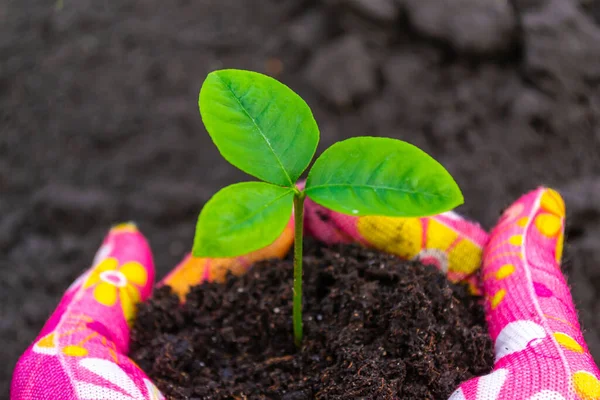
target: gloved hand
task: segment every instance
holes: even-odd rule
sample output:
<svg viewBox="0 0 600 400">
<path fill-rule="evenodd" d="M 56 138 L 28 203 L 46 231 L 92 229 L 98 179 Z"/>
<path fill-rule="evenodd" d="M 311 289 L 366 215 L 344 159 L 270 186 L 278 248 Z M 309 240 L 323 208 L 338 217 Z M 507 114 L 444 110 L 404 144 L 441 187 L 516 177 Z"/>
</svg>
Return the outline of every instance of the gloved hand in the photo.
<svg viewBox="0 0 600 400">
<path fill-rule="evenodd" d="M 495 367 L 490 374 L 466 382 L 451 396 L 450 400 L 503 399 L 554 400 L 579 399 L 583 400 L 600 399 L 599 371 L 585 343 L 578 321 L 577 315 L 568 286 L 560 269 L 564 237 L 565 205 L 559 194 L 553 190 L 541 188 L 524 196 L 506 210 L 491 234 L 489 241 L 485 247 L 482 271 L 483 292 L 487 299 L 485 306 L 489 332 L 495 344 Z"/>
<path fill-rule="evenodd" d="M 549 189 L 540 188 L 522 197 L 507 210 L 490 236 L 477 225 L 452 212 L 425 218 L 352 217 L 331 212 L 307 200 L 305 207 L 305 232 L 327 243 L 358 242 L 408 259 L 413 258 L 437 265 L 453 281 L 467 281 L 474 293 L 482 293 L 486 299 L 486 315 L 490 333 L 495 343 L 496 363 L 491 374 L 464 382 L 450 400 L 524 400 L 599 399 L 600 393 L 599 372 L 583 339 L 570 293 L 559 267 L 562 250 L 565 210 L 559 194 Z M 143 372 L 127 356 L 130 325 L 135 316 L 135 304 L 150 296 L 154 275 L 152 256 L 146 241 L 131 223 L 112 228 L 95 257 L 92 267 L 71 286 L 38 337 L 22 356 L 15 369 L 11 391 L 11 400 L 160 399 L 164 398 Z M 232 259 L 204 259 L 188 256 L 158 285 L 169 284 L 183 300 L 190 287 L 206 280 L 222 280 L 228 271 L 243 273 L 253 262 L 270 257 L 284 257 L 293 242 L 293 231 L 291 223 L 276 242 L 254 253 Z M 482 282 L 478 282 L 475 274 L 481 265 Z"/>
</svg>

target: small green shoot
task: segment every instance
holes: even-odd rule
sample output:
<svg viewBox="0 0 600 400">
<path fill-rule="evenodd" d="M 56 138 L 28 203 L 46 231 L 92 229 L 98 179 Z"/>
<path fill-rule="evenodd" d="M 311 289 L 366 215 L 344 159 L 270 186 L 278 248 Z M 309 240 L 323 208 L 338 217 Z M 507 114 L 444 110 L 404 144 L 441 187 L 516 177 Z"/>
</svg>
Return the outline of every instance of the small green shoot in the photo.
<svg viewBox="0 0 600 400">
<path fill-rule="evenodd" d="M 218 70 L 208 75 L 200 91 L 199 110 L 205 127 L 223 157 L 239 169 L 263 181 L 234 184 L 221 190 L 208 201 L 199 215 L 192 253 L 197 257 L 234 257 L 260 249 L 272 243 L 281 235 L 294 211 L 294 252 L 293 317 L 294 341 L 299 348 L 302 340 L 302 250 L 304 201 L 307 196 L 320 205 L 341 213 L 357 216 L 374 215 L 397 217 L 421 217 L 448 211 L 463 203 L 463 197 L 458 186 L 446 169 L 426 153 L 411 144 L 396 139 L 369 137 L 356 137 L 334 144 L 317 159 L 309 172 L 304 191 L 294 185 L 313 159 L 319 140 L 319 130 L 309 106 L 291 89 L 274 79 L 255 72 L 239 70 Z"/>
</svg>

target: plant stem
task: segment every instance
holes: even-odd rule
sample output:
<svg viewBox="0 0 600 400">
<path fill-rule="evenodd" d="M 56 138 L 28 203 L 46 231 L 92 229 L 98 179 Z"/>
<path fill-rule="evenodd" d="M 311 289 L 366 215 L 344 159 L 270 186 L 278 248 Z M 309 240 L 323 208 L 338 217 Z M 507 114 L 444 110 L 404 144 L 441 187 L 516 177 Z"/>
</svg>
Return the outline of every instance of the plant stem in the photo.
<svg viewBox="0 0 600 400">
<path fill-rule="evenodd" d="M 303 276 L 302 265 L 303 237 L 303 209 L 305 196 L 305 192 L 298 192 L 294 194 L 294 272 L 293 295 L 293 322 L 294 338 L 296 346 L 300 349 L 303 335 L 302 306 L 302 280 Z"/>
</svg>

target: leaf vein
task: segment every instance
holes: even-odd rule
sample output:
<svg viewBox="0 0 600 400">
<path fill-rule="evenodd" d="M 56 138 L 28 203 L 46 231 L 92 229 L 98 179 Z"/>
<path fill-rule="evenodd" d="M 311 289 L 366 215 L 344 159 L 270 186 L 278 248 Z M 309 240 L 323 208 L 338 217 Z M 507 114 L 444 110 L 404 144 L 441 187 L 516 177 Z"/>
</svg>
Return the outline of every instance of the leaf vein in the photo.
<svg viewBox="0 0 600 400">
<path fill-rule="evenodd" d="M 240 98 L 236 94 L 230 86 L 216 73 L 216 76 L 224 86 L 228 89 L 232 96 L 236 101 L 247 117 L 251 120 L 253 124 L 255 129 L 263 139 L 267 145 L 269 149 L 273 154 L 276 160 L 288 181 L 290 185 L 294 185 L 289 175 L 282 162 L 275 151 L 270 142 L 259 126 L 256 121 L 249 113 L 242 103 Z"/>
<path fill-rule="evenodd" d="M 404 193 L 412 195 L 420 195 L 426 197 L 432 198 L 441 197 L 446 197 L 439 194 L 431 193 L 424 191 L 417 191 L 404 189 L 385 186 L 377 186 L 354 184 L 326 184 L 320 185 L 312 186 L 306 189 L 307 193 L 316 189 L 328 188 L 335 187 L 341 187 L 348 188 L 354 191 L 358 188 L 363 189 L 368 189 L 376 191 L 380 189 Z"/>
<path fill-rule="evenodd" d="M 248 214 L 245 218 L 233 224 L 237 226 L 242 225 L 257 215 L 261 213 L 282 198 L 290 194 L 293 191 L 290 189 L 272 200 L 264 204 L 264 205 L 253 212 Z M 230 235 L 234 232 L 232 226 L 230 228 L 224 231 L 219 232 L 217 236 L 221 237 Z"/>
</svg>

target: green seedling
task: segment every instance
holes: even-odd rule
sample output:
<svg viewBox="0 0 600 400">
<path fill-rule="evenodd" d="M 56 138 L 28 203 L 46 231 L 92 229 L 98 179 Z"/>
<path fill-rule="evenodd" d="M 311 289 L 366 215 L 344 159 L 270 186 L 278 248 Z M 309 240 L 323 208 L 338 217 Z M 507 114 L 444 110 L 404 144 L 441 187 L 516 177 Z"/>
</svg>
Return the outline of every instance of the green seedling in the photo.
<svg viewBox="0 0 600 400">
<path fill-rule="evenodd" d="M 294 212 L 295 239 L 294 244 L 293 323 L 295 344 L 300 347 L 302 339 L 302 270 L 303 214 L 304 201 L 307 196 L 320 205 L 341 213 L 357 216 L 375 215 L 397 217 L 420 217 L 445 212 L 463 203 L 463 197 L 457 184 L 443 166 L 417 147 L 405 142 L 388 138 L 356 137 L 336 143 L 322 153 L 310 170 L 303 191 L 296 186 L 297 181 L 313 159 L 319 139 L 319 129 L 310 109 L 303 99 L 288 87 L 274 79 L 258 73 L 240 70 L 218 70 L 208 75 L 200 91 L 199 110 L 205 127 L 223 157 L 236 167 L 262 181 L 233 184 L 217 192 L 205 205 L 198 218 L 192 253 L 198 257 L 234 257 L 260 249 L 274 242 L 281 234 Z"/>
</svg>

